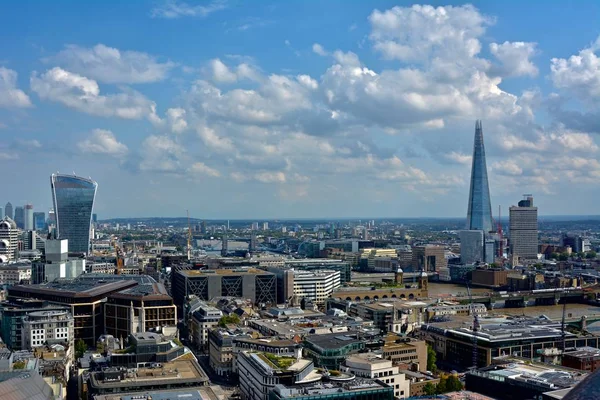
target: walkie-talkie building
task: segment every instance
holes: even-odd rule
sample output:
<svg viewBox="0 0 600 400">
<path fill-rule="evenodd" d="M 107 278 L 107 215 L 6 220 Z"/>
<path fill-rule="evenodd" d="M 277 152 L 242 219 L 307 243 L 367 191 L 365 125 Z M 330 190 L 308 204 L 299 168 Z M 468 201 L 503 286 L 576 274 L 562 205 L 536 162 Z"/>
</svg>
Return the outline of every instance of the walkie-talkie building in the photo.
<svg viewBox="0 0 600 400">
<path fill-rule="evenodd" d="M 485 151 L 482 128 L 482 124 L 479 119 L 476 124 L 472 162 L 472 167 L 470 183 L 470 189 L 467 218 L 466 230 L 480 230 L 487 233 L 493 230 L 491 203 L 488 180 Z"/>
<path fill-rule="evenodd" d="M 68 239 L 68 252 L 88 253 L 90 245 L 90 230 L 93 208 L 97 186 L 96 182 L 90 179 L 83 178 L 72 175 L 51 174 L 51 184 L 56 223 L 56 237 L 59 239 Z"/>
</svg>

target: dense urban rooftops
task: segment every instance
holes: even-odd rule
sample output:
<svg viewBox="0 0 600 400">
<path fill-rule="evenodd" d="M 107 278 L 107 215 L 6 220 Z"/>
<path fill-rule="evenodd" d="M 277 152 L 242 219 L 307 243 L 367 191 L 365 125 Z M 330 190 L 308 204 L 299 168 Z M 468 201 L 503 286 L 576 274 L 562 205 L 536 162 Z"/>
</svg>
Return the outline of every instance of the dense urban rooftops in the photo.
<svg viewBox="0 0 600 400">
<path fill-rule="evenodd" d="M 179 273 L 189 277 L 201 276 L 220 275 L 274 275 L 266 271 L 253 268 L 245 268 L 243 269 L 227 269 L 205 270 L 184 270 L 178 271 Z"/>
</svg>

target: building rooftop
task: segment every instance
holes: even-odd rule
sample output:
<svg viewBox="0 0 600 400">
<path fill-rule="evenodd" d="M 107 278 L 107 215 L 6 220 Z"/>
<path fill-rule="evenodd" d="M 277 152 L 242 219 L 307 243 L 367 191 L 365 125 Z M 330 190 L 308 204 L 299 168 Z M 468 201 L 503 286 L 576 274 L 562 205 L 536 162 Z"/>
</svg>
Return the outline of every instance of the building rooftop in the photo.
<svg viewBox="0 0 600 400">
<path fill-rule="evenodd" d="M 255 339 L 249 338 L 239 338 L 234 341 L 239 342 L 250 343 L 270 346 L 273 347 L 285 347 L 298 346 L 298 344 L 291 340 L 282 339 L 266 338 Z"/>
<path fill-rule="evenodd" d="M 176 360 L 171 362 L 161 363 L 159 368 L 140 368 L 132 372 L 127 372 L 126 368 L 122 370 L 115 368 L 106 369 L 102 372 L 90 373 L 90 383 L 93 387 L 106 389 L 111 388 L 125 388 L 129 386 L 134 386 L 139 387 L 175 384 L 187 382 L 201 384 L 208 381 L 208 377 L 195 360 Z M 123 378 L 115 379 L 104 379 L 103 377 L 106 372 L 118 372 L 123 371 Z"/>
<path fill-rule="evenodd" d="M 338 333 L 331 333 L 333 334 L 311 335 L 306 337 L 305 340 L 310 343 L 321 348 L 326 349 L 334 349 L 346 346 L 353 343 L 362 342 L 362 340 L 357 338 L 353 335 Z"/>
<path fill-rule="evenodd" d="M 307 329 L 294 327 L 294 326 L 284 322 L 273 321 L 267 320 L 250 320 L 249 323 L 251 326 L 255 326 L 259 329 L 262 328 L 267 329 L 274 332 L 278 335 L 288 335 L 303 334 L 307 332 Z"/>
<path fill-rule="evenodd" d="M 141 283 L 136 286 L 126 289 L 116 293 L 112 294 L 111 297 L 130 299 L 138 299 L 142 298 L 144 300 L 167 300 L 171 299 L 171 297 L 162 283 Z"/>
<path fill-rule="evenodd" d="M 79 276 L 76 280 L 85 281 L 83 280 L 104 281 L 116 281 L 131 280 L 136 281 L 139 285 L 146 284 L 151 284 L 156 283 L 156 280 L 152 277 L 148 275 L 139 275 L 123 274 L 119 275 L 102 273 L 87 273 Z"/>
<path fill-rule="evenodd" d="M 564 354 L 569 356 L 572 357 L 579 358 L 600 357 L 600 349 L 591 347 L 584 347 L 580 348 L 575 349 L 577 350 L 565 352 Z"/>
<path fill-rule="evenodd" d="M 346 359 L 347 362 L 360 363 L 364 363 L 366 362 L 370 364 L 390 364 L 391 362 L 390 360 L 382 358 L 383 357 L 378 356 L 373 353 L 360 353 L 347 356 Z"/>
<path fill-rule="evenodd" d="M 205 270 L 181 270 L 177 272 L 188 277 L 208 276 L 215 275 L 273 275 L 272 273 L 257 269 L 253 268 L 241 268 L 237 269 L 227 269 Z"/>
<path fill-rule="evenodd" d="M 131 393 L 122 393 L 114 394 L 96 395 L 93 400 L 218 400 L 218 397 L 209 386 L 196 389 L 168 390 L 162 390 Z"/>
<path fill-rule="evenodd" d="M 318 395 L 325 396 L 329 394 L 346 393 L 351 393 L 355 392 L 376 390 L 377 389 L 393 391 L 393 388 L 384 384 L 374 380 L 362 379 L 356 378 L 349 382 L 342 383 L 340 382 L 332 382 L 324 383 L 320 382 L 300 387 L 289 387 L 279 384 L 274 387 L 273 392 L 280 398 L 291 398 Z"/>
<path fill-rule="evenodd" d="M 12 291 L 30 293 L 34 298 L 36 294 L 43 295 L 56 295 L 76 297 L 84 297 L 105 295 L 137 285 L 136 281 L 128 280 L 81 279 L 77 278 L 72 280 L 64 279 L 58 279 L 50 283 L 31 285 L 15 285 L 9 289 L 9 295 Z"/>
<path fill-rule="evenodd" d="M 549 390 L 547 391 L 562 389 L 572 387 L 585 378 L 589 374 L 576 370 L 557 366 L 531 362 L 527 363 L 522 359 L 507 357 L 494 360 L 498 364 L 468 373 L 497 380 L 504 380 L 509 379 L 526 384 L 531 384 L 540 386 Z"/>
<path fill-rule="evenodd" d="M 445 330 L 445 334 L 466 338 L 470 340 L 474 334 L 480 340 L 488 342 L 495 342 L 521 340 L 544 338 L 555 338 L 561 336 L 561 327 L 560 322 L 556 322 L 544 317 L 535 318 L 527 317 L 511 317 L 501 316 L 501 317 L 480 318 L 480 331 L 474 332 L 467 327 L 453 328 Z M 422 330 L 439 330 L 444 331 L 444 328 L 431 324 L 424 324 Z M 565 332 L 568 338 L 577 336 L 569 332 Z"/>
</svg>

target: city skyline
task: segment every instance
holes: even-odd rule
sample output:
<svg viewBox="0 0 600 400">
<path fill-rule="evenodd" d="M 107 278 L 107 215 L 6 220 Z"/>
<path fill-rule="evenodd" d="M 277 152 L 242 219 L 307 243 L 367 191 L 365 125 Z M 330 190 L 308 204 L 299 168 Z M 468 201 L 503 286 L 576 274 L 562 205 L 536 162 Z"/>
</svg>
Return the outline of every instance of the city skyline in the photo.
<svg viewBox="0 0 600 400">
<path fill-rule="evenodd" d="M 0 136 L 0 167 L 16 171 L 6 175 L 7 199 L 15 209 L 32 203 L 35 211 L 48 211 L 53 205 L 47 190 L 47 176 L 58 170 L 92 178 L 100 184 L 95 210 L 102 219 L 117 217 L 172 217 L 189 215 L 207 219 L 361 218 L 462 217 L 467 211 L 474 120 L 482 120 L 485 126 L 488 179 L 494 217 L 500 204 L 504 213 L 523 193 L 534 193 L 542 215 L 599 215 L 594 202 L 600 177 L 597 116 L 600 108 L 598 97 L 600 38 L 594 28 L 600 5 L 592 3 L 546 10 L 534 22 L 525 16 L 541 14 L 538 4 L 475 2 L 474 6 L 452 1 L 441 7 L 388 1 L 356 2 L 327 1 L 309 6 L 300 1 L 251 4 L 209 0 L 198 3 L 170 0 L 161 2 L 70 4 L 66 13 L 60 3 L 7 2 L 1 6 L 0 21 L 6 41 L 0 44 Z M 579 195 L 572 199 L 561 191 L 566 181 Z M 580 22 L 565 29 L 555 29 L 567 19 Z M 75 21 L 86 21 L 85 28 L 72 32 Z"/>
</svg>

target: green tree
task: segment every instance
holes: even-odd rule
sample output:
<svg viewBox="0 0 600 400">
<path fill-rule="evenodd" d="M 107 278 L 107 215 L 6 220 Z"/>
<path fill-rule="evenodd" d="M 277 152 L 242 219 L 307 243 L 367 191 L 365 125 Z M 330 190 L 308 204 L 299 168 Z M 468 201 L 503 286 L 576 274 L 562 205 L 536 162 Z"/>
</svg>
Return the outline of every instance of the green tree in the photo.
<svg viewBox="0 0 600 400">
<path fill-rule="evenodd" d="M 559 253 L 553 252 L 552 254 L 551 252 L 550 258 L 556 260 L 559 258 Z"/>
<path fill-rule="evenodd" d="M 566 252 L 564 252 L 560 254 L 558 258 L 559 261 L 567 261 L 569 258 L 569 254 Z"/>
<path fill-rule="evenodd" d="M 434 395 L 436 392 L 436 388 L 431 382 L 427 382 L 424 386 L 423 389 L 423 393 L 426 395 Z"/>
<path fill-rule="evenodd" d="M 428 345 L 427 348 L 427 370 L 432 372 L 433 373 L 437 372 L 437 367 L 436 363 L 437 361 L 437 357 L 436 353 L 432 347 Z"/>
<path fill-rule="evenodd" d="M 84 356 L 82 355 L 87 351 L 88 347 L 86 343 L 81 339 L 78 339 L 76 343 L 75 344 L 75 352 L 76 358 L 80 358 Z"/>
<path fill-rule="evenodd" d="M 442 375 L 439 382 L 436 386 L 435 388 L 436 394 L 440 394 L 445 393 L 448 391 L 447 388 L 447 377 L 446 375 Z"/>
<path fill-rule="evenodd" d="M 598 254 L 594 251 L 591 251 L 587 252 L 585 257 L 588 259 L 595 259 L 597 255 Z"/>
<path fill-rule="evenodd" d="M 447 380 L 446 383 L 446 388 L 448 392 L 450 392 L 459 391 L 463 389 L 463 386 L 460 380 L 456 376 L 452 375 L 450 375 Z"/>
<path fill-rule="evenodd" d="M 234 313 L 230 313 L 229 315 L 221 317 L 218 324 L 221 327 L 225 327 L 230 324 L 234 324 L 236 325 L 240 323 L 240 319 L 238 315 Z"/>
</svg>

